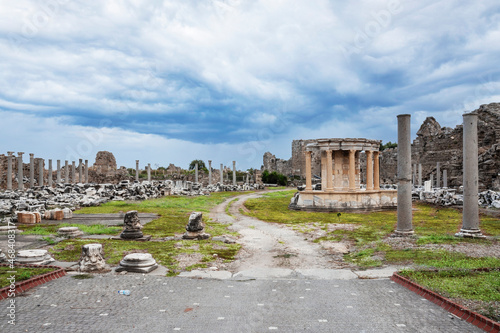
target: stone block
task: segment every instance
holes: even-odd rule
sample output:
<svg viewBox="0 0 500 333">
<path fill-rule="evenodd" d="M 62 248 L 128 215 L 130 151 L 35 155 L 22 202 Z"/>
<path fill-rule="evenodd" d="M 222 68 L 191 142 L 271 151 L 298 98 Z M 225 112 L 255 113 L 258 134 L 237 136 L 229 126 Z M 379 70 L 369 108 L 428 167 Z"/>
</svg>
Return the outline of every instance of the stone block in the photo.
<svg viewBox="0 0 500 333">
<path fill-rule="evenodd" d="M 24 224 L 35 224 L 36 222 L 36 218 L 34 213 L 28 212 L 18 212 L 17 214 L 18 222 Z"/>
</svg>

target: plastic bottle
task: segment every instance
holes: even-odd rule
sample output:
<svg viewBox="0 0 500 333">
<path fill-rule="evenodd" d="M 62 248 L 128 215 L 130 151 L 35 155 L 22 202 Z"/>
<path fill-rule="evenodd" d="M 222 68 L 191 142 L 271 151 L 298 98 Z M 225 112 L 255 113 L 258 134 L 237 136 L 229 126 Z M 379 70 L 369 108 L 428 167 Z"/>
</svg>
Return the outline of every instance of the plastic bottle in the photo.
<svg viewBox="0 0 500 333">
<path fill-rule="evenodd" d="M 130 295 L 130 290 L 119 290 L 118 293 L 124 295 L 128 295 L 126 296 Z"/>
</svg>

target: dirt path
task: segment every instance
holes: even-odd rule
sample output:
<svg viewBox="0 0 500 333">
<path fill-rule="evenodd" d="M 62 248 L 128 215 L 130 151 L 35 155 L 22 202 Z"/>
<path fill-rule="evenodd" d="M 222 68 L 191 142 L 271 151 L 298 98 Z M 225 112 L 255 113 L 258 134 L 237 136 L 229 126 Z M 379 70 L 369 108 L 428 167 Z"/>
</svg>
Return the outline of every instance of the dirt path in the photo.
<svg viewBox="0 0 500 333">
<path fill-rule="evenodd" d="M 303 234 L 297 232 L 284 225 L 265 222 L 241 214 L 240 209 L 246 210 L 243 204 L 247 199 L 259 197 L 263 194 L 255 193 L 239 196 L 235 198 L 230 198 L 212 210 L 211 218 L 220 223 L 232 223 L 230 229 L 236 231 L 241 235 L 238 242 L 242 244 L 242 248 L 236 260 L 228 267 L 230 271 L 235 272 L 246 270 L 258 269 L 262 270 L 275 268 L 298 269 L 311 269 L 338 268 L 342 267 L 318 244 L 306 241 Z M 226 207 L 231 203 L 229 210 L 230 216 L 226 212 Z"/>
</svg>

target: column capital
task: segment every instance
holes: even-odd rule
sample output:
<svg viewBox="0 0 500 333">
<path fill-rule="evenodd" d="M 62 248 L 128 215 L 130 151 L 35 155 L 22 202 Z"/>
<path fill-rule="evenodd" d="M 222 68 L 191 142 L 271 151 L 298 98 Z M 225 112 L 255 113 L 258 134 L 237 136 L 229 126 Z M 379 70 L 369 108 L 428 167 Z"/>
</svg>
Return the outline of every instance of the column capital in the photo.
<svg viewBox="0 0 500 333">
<path fill-rule="evenodd" d="M 18 156 L 22 156 L 24 153 L 25 152 L 18 152 Z"/>
<path fill-rule="evenodd" d="M 12 156 L 13 153 L 14 155 L 14 152 L 10 151 L 6 152 L 8 153 L 8 156 Z"/>
<path fill-rule="evenodd" d="M 29 153 L 30 158 L 34 157 L 34 153 Z"/>
</svg>

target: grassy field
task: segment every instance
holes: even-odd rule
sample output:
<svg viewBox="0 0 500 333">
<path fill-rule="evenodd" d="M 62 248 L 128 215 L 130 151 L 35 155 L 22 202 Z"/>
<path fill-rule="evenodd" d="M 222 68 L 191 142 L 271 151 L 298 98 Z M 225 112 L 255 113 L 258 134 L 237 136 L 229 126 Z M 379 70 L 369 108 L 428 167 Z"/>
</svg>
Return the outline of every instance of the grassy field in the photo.
<svg viewBox="0 0 500 333">
<path fill-rule="evenodd" d="M 19 282 L 30 279 L 30 278 L 35 276 L 40 275 L 51 272 L 55 270 L 54 268 L 28 268 L 16 266 L 13 270 L 17 272 L 15 273 L 7 273 L 12 270 L 9 266 L 5 267 L 0 267 L 0 289 L 10 285 L 10 280 L 7 279 L 13 275 L 15 276 L 15 283 Z"/>
<path fill-rule="evenodd" d="M 328 213 L 293 211 L 287 208 L 291 198 L 296 191 L 284 191 L 265 194 L 263 198 L 249 199 L 244 205 L 250 211 L 246 214 L 264 221 L 286 224 L 297 231 L 304 233 L 305 238 L 318 243 L 325 241 L 345 242 L 353 245 L 350 253 L 344 256 L 344 260 L 362 268 L 371 268 L 389 264 L 406 265 L 414 268 L 403 272 L 410 278 L 421 284 L 495 320 L 499 320 L 500 296 L 499 256 L 481 257 L 473 257 L 457 251 L 449 251 L 441 247 L 448 245 L 456 246 L 462 244 L 473 246 L 497 247 L 500 234 L 500 220 L 482 215 L 480 227 L 484 235 L 492 236 L 490 240 L 480 239 L 466 239 L 453 237 L 461 228 L 462 216 L 461 211 L 418 203 L 413 205 L 413 225 L 416 235 L 408 241 L 410 245 L 405 248 L 393 247 L 389 236 L 396 229 L 397 223 L 396 211 L 390 211 L 367 213 Z M 497 269 L 491 272 L 478 273 L 470 270 L 479 268 Z M 351 225 L 351 228 L 329 228 L 332 224 Z"/>
</svg>

